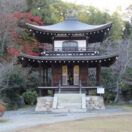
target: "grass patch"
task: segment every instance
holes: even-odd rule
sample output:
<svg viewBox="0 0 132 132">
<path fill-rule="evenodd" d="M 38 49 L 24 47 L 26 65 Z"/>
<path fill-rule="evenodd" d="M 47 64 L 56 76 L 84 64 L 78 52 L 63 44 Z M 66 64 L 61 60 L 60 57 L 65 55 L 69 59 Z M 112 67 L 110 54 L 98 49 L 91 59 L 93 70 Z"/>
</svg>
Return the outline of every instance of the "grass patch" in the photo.
<svg viewBox="0 0 132 132">
<path fill-rule="evenodd" d="M 128 115 L 113 116 L 105 117 L 94 117 L 92 118 L 82 119 L 74 121 L 68 121 L 62 122 L 51 124 L 40 125 L 35 127 L 32 127 L 25 129 L 17 131 L 18 132 L 51 132 L 132 132 L 132 114 Z"/>
<path fill-rule="evenodd" d="M 0 123 L 5 123 L 9 121 L 6 119 L 0 119 Z"/>
<path fill-rule="evenodd" d="M 36 105 L 24 105 L 24 106 L 17 108 L 20 109 L 24 109 L 34 107 Z"/>
<path fill-rule="evenodd" d="M 108 104 L 105 106 L 113 106 L 122 108 L 123 110 L 127 112 L 131 112 L 132 110 L 132 104 Z"/>
<path fill-rule="evenodd" d="M 131 107 L 132 109 L 132 104 L 106 104 L 106 106 L 113 106 L 125 108 L 126 107 Z"/>
</svg>

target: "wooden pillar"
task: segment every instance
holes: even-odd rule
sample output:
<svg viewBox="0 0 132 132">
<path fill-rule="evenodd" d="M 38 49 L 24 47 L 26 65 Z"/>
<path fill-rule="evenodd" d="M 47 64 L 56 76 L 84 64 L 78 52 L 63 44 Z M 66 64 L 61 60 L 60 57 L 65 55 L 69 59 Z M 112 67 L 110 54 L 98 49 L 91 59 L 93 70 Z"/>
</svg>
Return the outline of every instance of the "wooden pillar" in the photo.
<svg viewBox="0 0 132 132">
<path fill-rule="evenodd" d="M 86 38 L 86 50 L 88 50 L 88 35 Z"/>
<path fill-rule="evenodd" d="M 48 86 L 48 67 L 46 67 L 46 83 Z"/>
<path fill-rule="evenodd" d="M 41 86 L 41 64 L 39 62 L 39 86 Z M 39 91 L 39 96 L 42 96 L 42 93 L 40 92 L 42 92 L 40 88 Z"/>
<path fill-rule="evenodd" d="M 39 62 L 39 84 L 41 87 L 41 64 Z"/>
<path fill-rule="evenodd" d="M 45 67 L 43 67 L 43 81 L 45 87 Z"/>
<path fill-rule="evenodd" d="M 98 64 L 96 68 L 96 85 L 99 86 L 101 85 L 101 64 Z"/>
<path fill-rule="evenodd" d="M 52 49 L 54 52 L 54 37 L 52 37 Z"/>
<path fill-rule="evenodd" d="M 87 85 L 88 87 L 89 79 L 89 73 L 88 71 L 89 67 L 87 63 L 87 65 Z"/>
<path fill-rule="evenodd" d="M 53 63 L 51 66 L 51 73 L 52 71 L 51 75 L 52 73 L 51 78 L 51 86 L 53 86 Z"/>
</svg>

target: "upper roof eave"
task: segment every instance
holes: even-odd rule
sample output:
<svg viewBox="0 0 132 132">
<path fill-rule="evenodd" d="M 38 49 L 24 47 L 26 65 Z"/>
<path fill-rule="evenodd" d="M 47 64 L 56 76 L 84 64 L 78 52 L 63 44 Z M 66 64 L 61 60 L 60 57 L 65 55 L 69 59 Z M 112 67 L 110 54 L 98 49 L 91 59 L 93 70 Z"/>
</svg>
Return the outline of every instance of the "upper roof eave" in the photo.
<svg viewBox="0 0 132 132">
<path fill-rule="evenodd" d="M 60 23 L 47 26 L 38 26 L 27 23 L 25 24 L 29 27 L 28 28 L 39 31 L 43 32 L 58 33 L 84 33 L 93 32 L 106 29 L 107 28 L 111 28 L 112 24 L 112 22 L 110 22 L 106 24 L 100 25 L 95 25 L 97 26 L 93 25 L 90 25 L 82 23 L 78 21 L 80 23 L 85 26 L 83 26 L 83 29 L 76 28 L 75 30 L 75 28 L 73 29 L 74 28 L 66 29 L 64 30 L 63 28 L 59 27 L 59 25 Z M 54 26 L 56 26 L 57 24 L 59 28 L 58 29 L 56 28 L 55 30 Z M 61 23 L 63 23 L 62 21 Z M 89 27 L 91 28 L 88 28 Z"/>
</svg>

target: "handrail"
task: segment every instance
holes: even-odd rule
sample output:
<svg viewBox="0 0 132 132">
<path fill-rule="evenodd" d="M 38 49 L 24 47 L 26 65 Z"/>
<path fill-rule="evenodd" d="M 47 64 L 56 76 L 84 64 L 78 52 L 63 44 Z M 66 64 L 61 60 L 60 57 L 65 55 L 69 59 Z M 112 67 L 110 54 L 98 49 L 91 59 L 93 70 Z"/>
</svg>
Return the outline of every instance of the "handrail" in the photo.
<svg viewBox="0 0 132 132">
<path fill-rule="evenodd" d="M 82 86 L 81 79 L 79 82 L 80 94 L 82 93 Z"/>
<path fill-rule="evenodd" d="M 59 91 L 60 94 L 61 92 L 61 81 L 59 81 L 59 87 L 58 85 Z"/>
</svg>

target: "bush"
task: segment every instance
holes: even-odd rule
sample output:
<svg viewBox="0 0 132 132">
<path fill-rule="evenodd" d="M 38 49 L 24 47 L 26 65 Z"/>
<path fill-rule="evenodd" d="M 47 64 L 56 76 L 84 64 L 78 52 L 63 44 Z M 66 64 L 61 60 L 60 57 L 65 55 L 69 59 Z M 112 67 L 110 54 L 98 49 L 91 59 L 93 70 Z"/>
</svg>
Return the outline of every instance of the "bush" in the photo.
<svg viewBox="0 0 132 132">
<path fill-rule="evenodd" d="M 89 93 L 89 95 L 94 96 L 98 95 L 97 94 L 96 90 L 90 90 Z"/>
<path fill-rule="evenodd" d="M 0 101 L 0 117 L 4 114 L 5 110 L 5 108 L 6 104 L 4 102 Z"/>
<path fill-rule="evenodd" d="M 27 91 L 23 93 L 23 96 L 25 104 L 32 105 L 36 102 L 37 96 L 37 92 L 35 91 Z"/>
<path fill-rule="evenodd" d="M 110 103 L 114 101 L 115 97 L 115 95 L 110 93 L 106 93 L 103 95 L 105 103 Z"/>
<path fill-rule="evenodd" d="M 8 109 L 13 109 L 17 108 L 20 104 L 20 96 L 22 92 L 23 92 L 26 87 L 26 74 L 27 74 L 20 65 L 16 65 L 10 64 L 6 66 L 5 65 L 5 69 L 2 73 L 2 75 L 0 75 L 0 80 L 3 80 L 0 83 L 0 94 L 1 98 L 5 101 L 4 102 L 8 103 Z"/>
</svg>

